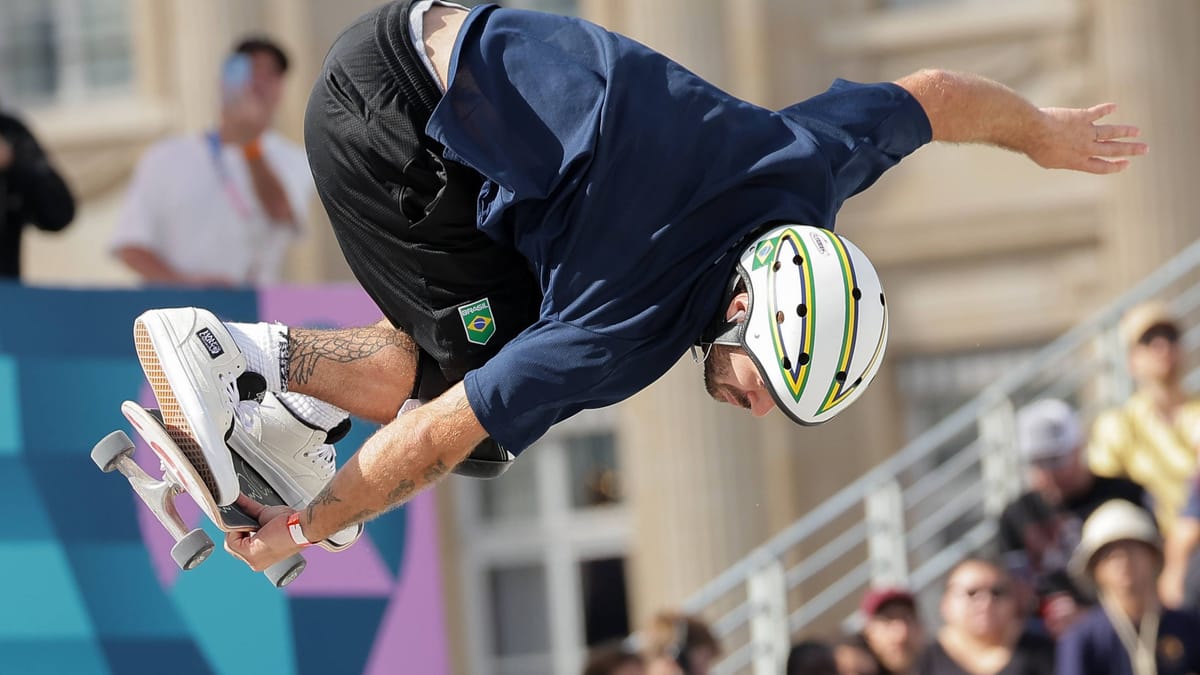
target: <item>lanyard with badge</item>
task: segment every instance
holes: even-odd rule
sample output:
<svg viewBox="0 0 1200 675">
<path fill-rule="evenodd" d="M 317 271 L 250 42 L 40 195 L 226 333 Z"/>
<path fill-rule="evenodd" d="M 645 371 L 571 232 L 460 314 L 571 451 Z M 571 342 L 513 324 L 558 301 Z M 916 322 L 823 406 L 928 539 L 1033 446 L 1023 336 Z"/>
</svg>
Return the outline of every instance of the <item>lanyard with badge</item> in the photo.
<svg viewBox="0 0 1200 675">
<path fill-rule="evenodd" d="M 223 160 L 223 145 L 219 134 L 215 131 L 208 131 L 205 136 L 217 176 L 228 199 L 240 218 L 247 220 L 253 217 L 253 212 L 246 198 L 239 189 Z"/>
</svg>

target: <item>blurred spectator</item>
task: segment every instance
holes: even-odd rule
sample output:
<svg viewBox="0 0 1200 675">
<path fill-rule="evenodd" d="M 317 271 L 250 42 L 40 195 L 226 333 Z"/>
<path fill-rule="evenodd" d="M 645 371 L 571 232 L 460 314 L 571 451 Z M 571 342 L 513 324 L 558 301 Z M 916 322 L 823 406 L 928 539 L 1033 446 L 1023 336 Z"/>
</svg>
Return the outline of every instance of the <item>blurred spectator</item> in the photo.
<svg viewBox="0 0 1200 675">
<path fill-rule="evenodd" d="M 719 645 L 708 626 L 698 619 L 675 612 L 660 612 L 653 619 L 646 631 L 646 675 L 707 675 L 720 653 Z"/>
<path fill-rule="evenodd" d="M 1171 533 L 1167 536 L 1164 546 L 1164 568 L 1159 581 L 1160 596 L 1165 605 L 1172 608 L 1181 608 L 1200 610 L 1200 474 L 1192 482 L 1189 497 Z"/>
<path fill-rule="evenodd" d="M 785 675 L 837 675 L 838 669 L 833 647 L 821 640 L 806 640 L 796 644 L 790 649 L 785 670 Z"/>
<path fill-rule="evenodd" d="M 868 589 L 859 606 L 864 618 L 862 635 L 864 642 L 880 666 L 879 672 L 884 675 L 910 675 L 916 672 L 917 660 L 924 646 L 925 633 L 917 614 L 915 597 L 906 590 L 895 588 Z"/>
<path fill-rule="evenodd" d="M 1117 500 L 1101 505 L 1085 523 L 1082 540 L 1070 563 L 1071 572 L 1079 585 L 1095 585 L 1100 604 L 1067 631 L 1059 643 L 1057 672 L 1061 675 L 1180 675 L 1200 672 L 1200 621 L 1195 614 L 1160 608 L 1156 593 L 1156 580 L 1162 564 L 1162 552 L 1159 536 L 1150 515 L 1126 502 Z"/>
<path fill-rule="evenodd" d="M 583 671 L 583 675 L 644 675 L 645 669 L 642 657 L 634 651 L 627 648 L 622 642 L 619 641 L 594 647 L 589 653 L 588 660 Z"/>
<path fill-rule="evenodd" d="M 1034 402 L 1020 410 L 1017 416 L 1017 444 L 1028 466 L 1028 483 L 1031 489 L 1005 508 L 1000 520 L 998 538 L 1004 560 L 1015 577 L 1030 580 L 1036 595 L 1036 610 L 1050 635 L 1056 638 L 1089 607 L 1088 601 L 1073 584 L 1067 571 L 1067 563 L 1079 540 L 1083 522 L 1102 504 L 1111 499 L 1122 499 L 1146 508 L 1148 499 L 1142 487 L 1127 479 L 1099 477 L 1090 472 L 1084 462 L 1082 426 L 1075 411 L 1063 401 L 1047 399 Z"/>
<path fill-rule="evenodd" d="M 1181 387 L 1182 362 L 1179 325 L 1164 303 L 1153 300 L 1130 309 L 1122 319 L 1119 329 L 1122 344 L 1127 352 L 1129 370 L 1137 386 L 1136 392 L 1121 408 L 1105 412 L 1096 421 L 1088 451 L 1088 462 L 1093 472 L 1102 476 L 1130 478 L 1144 486 L 1152 496 L 1158 524 L 1164 534 L 1168 535 L 1185 500 L 1188 482 L 1196 471 L 1198 442 L 1200 438 L 1200 400 L 1188 399 Z"/>
<path fill-rule="evenodd" d="M 994 674 L 999 675 L 1049 675 L 1054 672 L 1054 644 L 1049 638 L 1023 631 L 1023 613 L 1014 583 L 1001 564 L 979 558 L 967 558 L 956 565 L 948 575 L 941 605 L 944 626 L 919 659 L 918 672 L 924 675 Z"/>
<path fill-rule="evenodd" d="M 75 213 L 74 199 L 66 184 L 50 163 L 46 155 L 31 132 L 15 117 L 0 112 L 0 280 L 20 278 L 20 251 L 22 231 L 27 224 L 46 231 L 61 231 L 72 221 Z"/>
<path fill-rule="evenodd" d="M 879 675 L 880 667 L 875 657 L 861 636 L 857 635 L 843 636 L 832 643 L 837 675 Z"/>
<path fill-rule="evenodd" d="M 204 286 L 232 286 L 277 281 L 287 248 L 298 234 L 314 189 L 304 149 L 269 130 L 281 97 L 288 60 L 282 49 L 267 39 L 255 38 L 240 43 L 225 63 L 222 76 L 222 108 L 218 127 L 202 135 L 189 135 L 163 140 L 146 151 L 135 173 L 111 244 L 112 251 L 147 283 Z"/>
</svg>

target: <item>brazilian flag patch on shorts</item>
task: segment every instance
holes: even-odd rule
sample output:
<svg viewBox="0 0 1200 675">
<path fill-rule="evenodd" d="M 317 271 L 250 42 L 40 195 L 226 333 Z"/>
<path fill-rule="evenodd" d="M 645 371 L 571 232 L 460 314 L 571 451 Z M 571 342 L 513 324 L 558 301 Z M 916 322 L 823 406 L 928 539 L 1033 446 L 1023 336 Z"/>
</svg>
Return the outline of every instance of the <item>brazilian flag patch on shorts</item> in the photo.
<svg viewBox="0 0 1200 675">
<path fill-rule="evenodd" d="M 489 300 L 485 297 L 483 300 L 468 305 L 460 306 L 458 310 L 469 342 L 480 345 L 486 345 L 495 332 L 495 320 L 492 313 Z"/>
</svg>

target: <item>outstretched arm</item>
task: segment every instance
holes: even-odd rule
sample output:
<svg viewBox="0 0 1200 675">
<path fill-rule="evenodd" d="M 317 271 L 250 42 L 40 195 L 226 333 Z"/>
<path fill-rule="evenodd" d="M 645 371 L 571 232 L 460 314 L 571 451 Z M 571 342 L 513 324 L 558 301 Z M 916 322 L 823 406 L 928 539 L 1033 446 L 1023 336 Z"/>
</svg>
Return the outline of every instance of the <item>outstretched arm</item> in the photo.
<svg viewBox="0 0 1200 675">
<path fill-rule="evenodd" d="M 319 541 L 353 524 L 366 521 L 405 502 L 423 489 L 439 480 L 470 453 L 487 435 L 468 403 L 463 384 L 459 383 L 433 401 L 396 419 L 379 430 L 337 473 L 327 486 L 300 514 L 301 528 L 309 541 Z M 239 500 L 263 523 L 256 533 L 232 533 L 226 536 L 226 548 L 256 570 L 262 570 L 300 550 L 287 531 L 286 522 L 293 510 L 284 507 L 263 507 Z"/>
<path fill-rule="evenodd" d="M 938 70 L 921 70 L 895 82 L 914 96 L 923 107 L 930 121 L 934 140 L 992 144 L 1025 154 L 1042 167 L 1070 169 L 1100 174 L 1122 171 L 1130 162 L 1126 157 L 1145 154 L 1148 147 L 1143 143 L 1123 141 L 1138 136 L 1140 130 L 1136 126 L 1100 124 L 1096 122 L 1115 111 L 1115 104 L 1107 103 L 1084 109 L 1062 108 L 1039 108 L 1002 84 L 979 76 Z"/>
</svg>

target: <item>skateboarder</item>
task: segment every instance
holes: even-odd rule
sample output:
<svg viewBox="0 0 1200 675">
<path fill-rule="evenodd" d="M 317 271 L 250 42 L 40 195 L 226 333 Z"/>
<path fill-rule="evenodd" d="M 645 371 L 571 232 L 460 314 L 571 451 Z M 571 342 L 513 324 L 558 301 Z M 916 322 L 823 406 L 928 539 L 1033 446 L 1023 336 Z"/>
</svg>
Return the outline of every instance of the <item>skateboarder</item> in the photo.
<svg viewBox="0 0 1200 675">
<path fill-rule="evenodd" d="M 225 545 L 258 570 L 312 542 L 396 506 L 455 467 L 470 471 L 514 458 L 552 425 L 580 411 L 621 401 L 655 381 L 697 342 L 710 395 L 761 416 L 776 406 L 799 423 L 818 423 L 840 412 L 863 391 L 880 363 L 886 339 L 885 297 L 867 257 L 831 230 L 841 204 L 930 140 L 992 144 L 1025 154 L 1043 167 L 1113 174 L 1145 150 L 1134 127 L 1098 123 L 1114 106 L 1039 109 L 1002 85 L 979 77 L 929 69 L 879 85 L 837 81 L 827 92 L 776 112 L 735 99 L 642 45 L 578 19 L 485 6 L 470 11 L 439 2 L 405 0 L 384 6 L 353 23 L 334 43 L 308 105 L 305 140 L 316 183 L 348 263 L 386 318 L 375 327 L 318 332 L 263 324 L 226 324 L 195 308 L 150 311 L 138 319 L 139 352 L 168 421 L 196 436 L 208 459 L 218 502 L 237 496 L 223 437 L 232 425 L 274 432 L 240 437 L 289 471 L 308 470 L 308 507 L 255 509 L 263 526 L 255 535 L 230 535 Z M 313 467 L 333 464 L 328 434 L 349 412 L 385 424 L 328 483 Z M 243 400 L 263 385 L 270 392 L 267 407 Z M 397 410 L 411 397 L 429 402 L 398 417 Z M 247 386 L 246 371 L 262 376 L 257 388 Z"/>
</svg>

